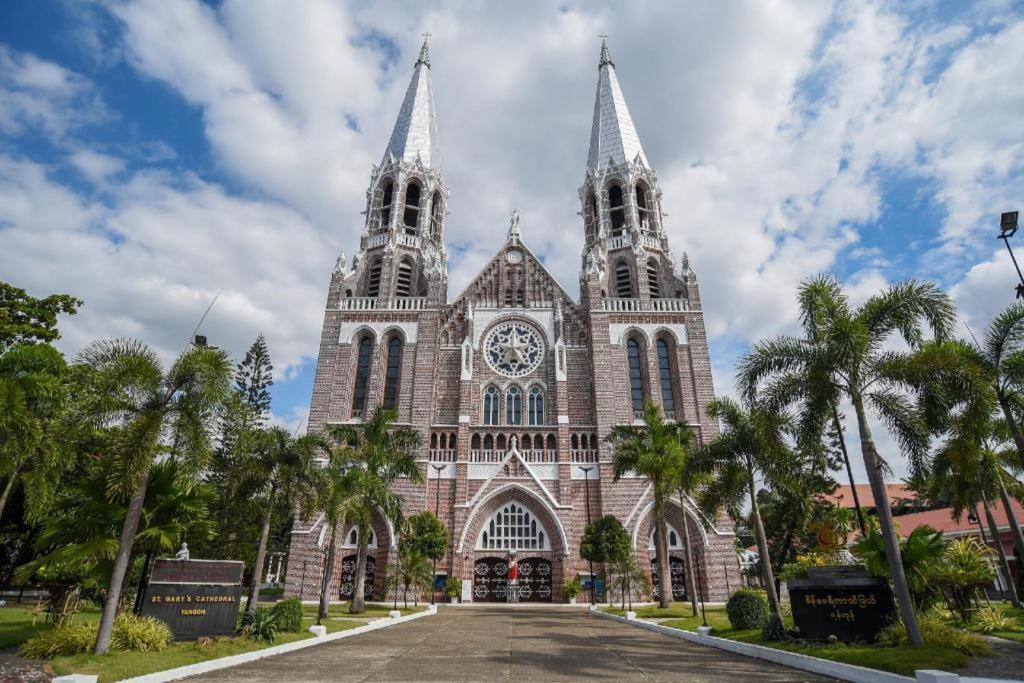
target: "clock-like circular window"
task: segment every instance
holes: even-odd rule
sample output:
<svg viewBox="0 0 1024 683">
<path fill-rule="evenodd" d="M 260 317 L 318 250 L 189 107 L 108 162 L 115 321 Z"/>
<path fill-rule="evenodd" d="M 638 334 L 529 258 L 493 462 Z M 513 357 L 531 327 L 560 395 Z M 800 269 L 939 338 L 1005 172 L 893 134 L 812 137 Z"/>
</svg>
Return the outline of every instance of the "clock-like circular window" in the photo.
<svg viewBox="0 0 1024 683">
<path fill-rule="evenodd" d="M 512 321 L 500 324 L 490 331 L 484 343 L 484 351 L 487 362 L 494 370 L 507 377 L 521 377 L 536 369 L 543 358 L 544 346 L 540 333 L 530 325 L 517 321 Z"/>
</svg>

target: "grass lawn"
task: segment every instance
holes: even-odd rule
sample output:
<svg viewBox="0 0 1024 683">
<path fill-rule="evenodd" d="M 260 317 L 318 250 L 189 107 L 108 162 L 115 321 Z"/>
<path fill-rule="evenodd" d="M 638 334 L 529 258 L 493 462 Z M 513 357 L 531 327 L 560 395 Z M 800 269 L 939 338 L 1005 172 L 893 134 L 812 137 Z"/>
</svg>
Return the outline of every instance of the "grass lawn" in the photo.
<svg viewBox="0 0 1024 683">
<path fill-rule="evenodd" d="M 667 608 L 661 608 L 655 605 L 639 606 L 634 608 L 638 618 L 669 618 L 692 619 L 692 609 L 689 603 L 673 603 Z M 709 624 L 711 625 L 712 614 L 720 614 L 724 618 L 725 612 L 723 607 L 706 608 Z M 619 616 L 624 616 L 626 611 L 618 607 L 605 607 L 602 611 Z M 700 619 L 700 610 L 698 609 L 698 622 Z"/>
<path fill-rule="evenodd" d="M 36 625 L 32 626 L 32 616 L 31 611 L 34 605 L 27 603 L 20 604 L 8 604 L 0 609 L 0 649 L 8 648 L 19 645 L 43 631 L 51 629 L 53 625 L 45 623 L 45 615 L 40 615 L 36 620 Z M 98 608 L 90 607 L 85 609 L 74 617 L 74 623 L 81 623 L 85 621 L 99 621 L 100 613 Z"/>
<path fill-rule="evenodd" d="M 387 617 L 389 612 L 393 609 L 392 604 L 380 604 L 366 603 L 364 612 L 357 615 L 349 615 L 349 602 L 330 604 L 328 611 L 329 617 L 345 617 L 364 618 Z M 427 606 L 414 606 L 410 605 L 407 609 L 402 607 L 401 600 L 398 608 L 403 616 L 425 611 Z M 316 605 L 303 605 L 304 616 L 315 618 L 318 609 Z"/>
<path fill-rule="evenodd" d="M 219 638 L 204 647 L 192 642 L 175 644 L 165 650 L 157 652 L 137 652 L 119 651 L 100 656 L 86 654 L 56 658 L 50 661 L 53 670 L 56 675 L 75 673 L 98 674 L 100 683 L 109 682 L 213 659 L 252 651 L 273 645 L 280 645 L 312 637 L 308 632 L 278 634 L 277 640 L 271 644 L 239 638 Z M 348 630 L 365 624 L 365 622 L 354 620 L 328 622 L 328 632 Z"/>
</svg>

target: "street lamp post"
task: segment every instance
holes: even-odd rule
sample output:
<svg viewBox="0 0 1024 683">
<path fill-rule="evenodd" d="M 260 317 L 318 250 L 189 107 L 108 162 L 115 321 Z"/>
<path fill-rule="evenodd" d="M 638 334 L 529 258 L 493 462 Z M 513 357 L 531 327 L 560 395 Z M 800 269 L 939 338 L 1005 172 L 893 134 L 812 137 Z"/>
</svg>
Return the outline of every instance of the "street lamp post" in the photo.
<svg viewBox="0 0 1024 683">
<path fill-rule="evenodd" d="M 440 472 L 444 470 L 447 465 L 440 465 L 431 463 L 431 467 L 435 472 L 437 476 L 435 478 L 436 492 L 435 515 L 439 520 L 440 488 Z M 436 590 L 436 558 L 432 563 L 433 567 L 432 571 L 431 604 L 435 604 Z"/>
<path fill-rule="evenodd" d="M 996 237 L 1003 240 L 1010 255 L 1018 275 L 1020 282 L 1016 287 L 1016 299 L 1024 299 L 1024 276 L 1012 250 L 1009 243 L 1009 238 L 1013 236 L 1018 229 L 1018 211 L 1002 212 L 1000 222 L 1000 234 Z"/>
<path fill-rule="evenodd" d="M 593 465 L 589 466 L 579 466 L 585 477 L 585 486 L 587 517 L 587 521 L 588 527 L 591 523 L 591 510 L 589 497 L 590 481 L 589 473 L 594 469 Z M 590 582 L 590 589 L 591 605 L 596 604 L 596 579 L 594 572 L 593 561 L 589 560 Z"/>
</svg>

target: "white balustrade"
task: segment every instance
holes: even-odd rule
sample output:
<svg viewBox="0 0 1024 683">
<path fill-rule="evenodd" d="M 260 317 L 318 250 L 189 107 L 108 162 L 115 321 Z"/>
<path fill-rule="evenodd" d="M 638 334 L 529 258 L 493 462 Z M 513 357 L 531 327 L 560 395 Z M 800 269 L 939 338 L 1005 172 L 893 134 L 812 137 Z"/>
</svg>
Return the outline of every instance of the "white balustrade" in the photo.
<svg viewBox="0 0 1024 683">
<path fill-rule="evenodd" d="M 426 297 L 397 297 L 389 299 L 384 299 L 372 297 L 344 297 L 339 302 L 339 310 L 423 310 L 426 306 Z"/>
<path fill-rule="evenodd" d="M 433 462 L 455 462 L 455 458 L 456 454 L 454 449 L 430 449 L 429 454 L 429 459 Z"/>
<path fill-rule="evenodd" d="M 632 240 L 630 234 L 623 234 L 621 235 L 608 238 L 608 244 L 607 248 L 611 250 L 628 247 L 632 246 Z"/>
</svg>

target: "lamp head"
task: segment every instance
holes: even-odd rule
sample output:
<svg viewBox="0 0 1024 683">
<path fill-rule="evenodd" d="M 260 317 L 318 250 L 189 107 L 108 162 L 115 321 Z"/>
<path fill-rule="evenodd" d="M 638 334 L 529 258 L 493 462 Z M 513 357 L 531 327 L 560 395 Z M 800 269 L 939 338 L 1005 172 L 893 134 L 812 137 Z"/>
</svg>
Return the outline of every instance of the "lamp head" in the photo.
<svg viewBox="0 0 1024 683">
<path fill-rule="evenodd" d="M 1018 221 L 1019 211 L 1002 212 L 1000 222 L 1000 238 L 1012 237 L 1018 229 Z"/>
</svg>

